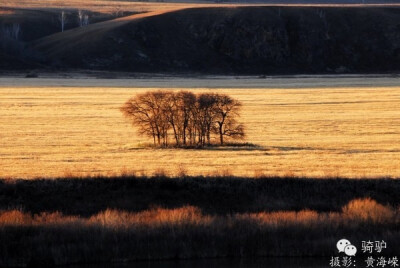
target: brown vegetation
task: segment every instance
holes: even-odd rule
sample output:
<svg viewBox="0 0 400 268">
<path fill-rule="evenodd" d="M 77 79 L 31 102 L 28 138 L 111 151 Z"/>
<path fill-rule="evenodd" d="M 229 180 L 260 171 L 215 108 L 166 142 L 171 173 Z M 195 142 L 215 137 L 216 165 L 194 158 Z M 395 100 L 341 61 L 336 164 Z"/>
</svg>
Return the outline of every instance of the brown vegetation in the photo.
<svg viewBox="0 0 400 268">
<path fill-rule="evenodd" d="M 398 228 L 400 199 L 399 200 L 400 181 L 395 179 L 363 180 L 338 179 L 284 178 L 188 177 L 182 168 L 182 178 L 167 178 L 161 169 L 155 177 L 135 177 L 128 174 L 122 177 L 110 178 L 65 178 L 41 180 L 0 180 L 0 265 L 41 267 L 45 265 L 94 262 L 114 262 L 140 260 L 199 258 L 219 257 L 304 256 L 332 256 L 337 239 L 346 237 L 359 246 L 362 240 L 385 240 L 389 246 L 384 253 L 394 256 L 399 247 L 400 235 Z"/>
<path fill-rule="evenodd" d="M 184 206 L 177 208 L 170 209 L 159 207 L 153 208 L 139 212 L 131 212 L 115 209 L 107 209 L 89 217 L 70 216 L 57 212 L 44 212 L 35 214 L 27 213 L 17 209 L 0 211 L 0 225 L 2 227 L 11 225 L 15 226 L 70 225 L 94 225 L 113 228 L 130 228 L 134 225 L 140 225 L 152 228 L 164 225 L 208 225 L 223 217 L 225 215 L 208 215 L 203 213 L 198 207 L 190 206 Z M 346 224 L 346 222 L 358 223 L 363 222 L 384 223 L 397 222 L 400 220 L 398 210 L 390 206 L 386 206 L 378 203 L 375 200 L 368 198 L 352 200 L 342 208 L 340 212 L 322 213 L 312 210 L 288 211 L 266 212 L 240 213 L 234 213 L 231 219 L 255 220 L 260 224 L 275 227 L 286 225 L 297 225 L 301 224 L 309 226 L 313 224 L 317 225 L 325 222 Z"/>
<path fill-rule="evenodd" d="M 242 104 L 238 101 L 225 94 L 207 93 L 196 94 L 186 91 L 175 92 L 169 91 L 150 91 L 145 93 L 139 94 L 127 101 L 121 109 L 121 110 L 126 117 L 132 120 L 134 126 L 138 128 L 139 134 L 147 136 L 152 138 L 154 145 L 167 147 L 170 143 L 170 136 L 172 136 L 176 146 L 200 146 L 211 145 L 211 134 L 217 134 L 220 145 L 224 145 L 224 137 L 228 137 L 232 139 L 242 139 L 245 135 L 243 125 L 238 123 L 236 117 L 239 116 L 240 108 Z"/>
<path fill-rule="evenodd" d="M 172 209 L 154 208 L 137 213 L 108 209 L 88 218 L 73 216 L 66 216 L 58 212 L 33 214 L 25 213 L 19 210 L 0 211 L 0 265 L 63 265 L 70 263 L 105 262 L 116 262 L 137 260 L 176 259 L 218 257 L 294 256 L 331 256 L 335 251 L 335 242 L 344 235 L 358 246 L 363 239 L 384 239 L 389 245 L 384 254 L 395 254 L 399 245 L 400 233 L 397 227 L 400 222 L 399 211 L 387 206 L 383 206 L 370 199 L 357 199 L 347 205 L 354 208 L 354 204 L 368 211 L 369 218 L 358 218 L 349 213 L 347 207 L 343 208 L 343 212 L 321 213 L 309 210 L 249 213 L 225 215 L 205 215 L 199 208 L 188 206 Z M 380 205 L 387 212 L 385 219 L 381 217 Z M 366 213 L 355 208 L 351 213 Z"/>
</svg>

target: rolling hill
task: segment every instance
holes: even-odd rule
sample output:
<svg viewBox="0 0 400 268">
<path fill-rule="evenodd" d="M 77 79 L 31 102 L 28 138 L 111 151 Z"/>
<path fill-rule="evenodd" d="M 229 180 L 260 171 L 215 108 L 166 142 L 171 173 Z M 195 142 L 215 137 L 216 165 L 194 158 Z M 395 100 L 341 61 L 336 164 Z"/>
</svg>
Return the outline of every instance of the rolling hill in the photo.
<svg viewBox="0 0 400 268">
<path fill-rule="evenodd" d="M 400 70 L 400 9 L 395 7 L 322 7 L 255 6 L 251 7 L 230 7 L 172 8 L 133 15 L 92 24 L 86 27 L 76 28 L 60 33 L 51 34 L 28 43 L 29 52 L 38 56 L 33 61 L 52 68 L 103 70 L 137 72 L 167 72 L 235 74 L 284 74 L 307 73 L 379 73 L 396 72 Z"/>
</svg>

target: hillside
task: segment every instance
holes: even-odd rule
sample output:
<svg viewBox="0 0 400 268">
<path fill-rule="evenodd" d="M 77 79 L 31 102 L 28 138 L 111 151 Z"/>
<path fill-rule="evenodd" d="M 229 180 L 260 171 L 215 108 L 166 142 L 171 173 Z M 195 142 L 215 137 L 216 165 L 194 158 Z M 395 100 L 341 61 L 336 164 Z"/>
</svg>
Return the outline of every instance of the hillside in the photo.
<svg viewBox="0 0 400 268">
<path fill-rule="evenodd" d="M 61 33 L 52 34 L 28 43 L 29 52 L 38 56 L 24 61 L 65 69 L 87 69 L 138 72 L 180 72 L 234 74 L 275 74 L 310 73 L 377 73 L 396 72 L 400 70 L 400 9 L 395 7 L 274 7 L 212 7 L 157 11 L 92 24 L 87 27 L 77 28 Z M 0 64 L 0 68 L 5 65 L 10 70 L 10 64 Z"/>
</svg>

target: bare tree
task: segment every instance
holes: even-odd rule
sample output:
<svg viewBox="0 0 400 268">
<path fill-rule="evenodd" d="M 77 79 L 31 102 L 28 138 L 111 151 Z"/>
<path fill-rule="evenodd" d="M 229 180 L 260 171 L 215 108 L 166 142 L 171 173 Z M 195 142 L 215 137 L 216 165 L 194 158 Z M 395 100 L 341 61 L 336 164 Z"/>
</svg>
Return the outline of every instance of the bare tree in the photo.
<svg viewBox="0 0 400 268">
<path fill-rule="evenodd" d="M 83 22 L 84 14 L 82 10 L 78 10 L 78 22 L 80 27 L 83 27 Z"/>
<path fill-rule="evenodd" d="M 214 98 L 216 98 L 215 106 L 214 110 L 215 114 L 215 120 L 216 126 L 214 129 L 216 133 L 218 133 L 220 140 L 220 144 L 223 145 L 224 141 L 224 136 L 234 137 L 239 138 L 244 138 L 244 129 L 243 125 L 237 123 L 235 118 L 239 116 L 241 105 L 239 101 L 233 99 L 227 95 L 218 95 Z"/>
<path fill-rule="evenodd" d="M 65 12 L 66 11 L 61 11 L 61 13 L 59 15 L 58 19 L 60 23 L 62 33 L 63 31 L 64 33 L 65 25 L 67 22 L 67 16 Z"/>
<path fill-rule="evenodd" d="M 6 26 L 4 26 L 1 28 L 1 32 L 2 36 L 6 38 L 10 38 L 18 41 L 20 36 L 21 30 L 20 24 L 16 23 L 14 23 L 14 24 Z"/>
<path fill-rule="evenodd" d="M 26 49 L 24 43 L 20 41 L 21 29 L 20 24 L 16 23 L 12 23 L 14 24 L 2 25 L 0 28 L 0 48 L 8 54 L 13 55 L 25 56 Z"/>
<path fill-rule="evenodd" d="M 187 137 L 191 138 L 195 134 L 191 132 L 195 129 L 192 123 L 193 120 L 192 111 L 196 104 L 196 96 L 192 92 L 182 91 L 176 94 L 176 100 L 178 108 L 178 112 L 180 120 L 179 123 L 179 130 L 180 136 L 182 140 L 183 145 L 187 145 Z M 190 139 L 189 143 L 192 143 L 192 139 Z"/>
<path fill-rule="evenodd" d="M 153 111 L 151 106 L 147 105 L 147 102 L 143 101 L 146 96 L 137 96 L 136 98 L 132 98 L 127 101 L 121 109 L 125 116 L 129 117 L 132 121 L 133 125 L 137 127 L 140 134 L 152 137 L 155 145 L 156 143 L 157 131 L 154 122 L 154 116 Z"/>
<path fill-rule="evenodd" d="M 21 31 L 21 29 L 20 24 L 16 23 L 15 22 L 12 26 L 11 31 L 11 37 L 16 40 L 19 40 L 20 35 Z"/>
<path fill-rule="evenodd" d="M 203 147 L 206 143 L 210 144 L 211 142 L 210 137 L 211 139 L 211 133 L 215 112 L 214 114 L 214 109 L 217 99 L 215 94 L 204 93 L 199 95 L 198 100 L 198 109 L 197 113 L 198 119 L 198 125 L 197 123 L 198 128 L 199 136 L 199 142 Z"/>
<path fill-rule="evenodd" d="M 177 95 L 171 92 L 167 92 L 166 94 L 166 98 L 164 106 L 164 111 L 165 117 L 169 124 L 171 125 L 173 132 L 176 144 L 180 146 L 181 140 L 180 136 L 181 136 L 179 125 L 180 127 L 181 123 L 180 106 Z"/>
<path fill-rule="evenodd" d="M 85 26 L 89 25 L 89 15 L 85 14 L 83 18 L 83 26 Z"/>
<path fill-rule="evenodd" d="M 112 13 L 113 13 L 115 17 L 120 17 L 124 15 L 124 13 L 122 9 L 121 5 L 117 5 L 119 6 L 115 6 L 115 7 Z"/>
<path fill-rule="evenodd" d="M 164 113 L 163 104 L 163 97 L 165 96 L 165 92 L 160 91 L 158 92 L 148 92 L 137 96 L 127 101 L 121 109 L 125 116 L 131 119 L 133 124 L 138 127 L 139 133 L 148 136 L 152 137 L 154 144 L 162 145 L 167 145 L 167 124 Z"/>
<path fill-rule="evenodd" d="M 83 27 L 89 25 L 89 15 L 87 14 L 85 14 L 85 12 L 81 10 L 78 10 L 78 21 L 79 27 Z"/>
<path fill-rule="evenodd" d="M 325 35 L 328 40 L 330 38 L 329 31 L 329 25 L 328 21 L 326 17 L 326 12 L 324 10 L 320 9 L 319 10 L 318 8 L 317 13 L 323 24 L 325 31 Z"/>
</svg>

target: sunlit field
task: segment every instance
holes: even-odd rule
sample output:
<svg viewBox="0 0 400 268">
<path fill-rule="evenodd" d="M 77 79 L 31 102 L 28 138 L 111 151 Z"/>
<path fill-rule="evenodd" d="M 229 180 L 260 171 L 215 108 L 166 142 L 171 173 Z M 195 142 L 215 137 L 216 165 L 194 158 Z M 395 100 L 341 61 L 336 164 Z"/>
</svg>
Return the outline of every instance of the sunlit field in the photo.
<svg viewBox="0 0 400 268">
<path fill-rule="evenodd" d="M 111 87 L 0 87 L 0 178 L 18 178 L 89 176 L 101 175 L 108 176 L 129 174 L 144 175 L 163 174 L 171 176 L 182 175 L 229 175 L 257 177 L 266 176 L 347 177 L 400 177 L 400 87 L 358 87 L 279 89 L 268 88 L 234 89 L 197 89 L 183 88 L 171 90 L 216 91 L 230 95 L 243 103 L 241 121 L 245 124 L 247 136 L 245 141 L 257 145 L 253 147 L 228 147 L 197 150 L 193 149 L 155 149 L 148 146 L 151 141 L 144 137 L 138 136 L 135 130 L 119 111 L 122 104 L 129 98 L 140 92 L 159 89 L 155 88 L 136 88 L 133 80 L 131 88 Z"/>
</svg>

